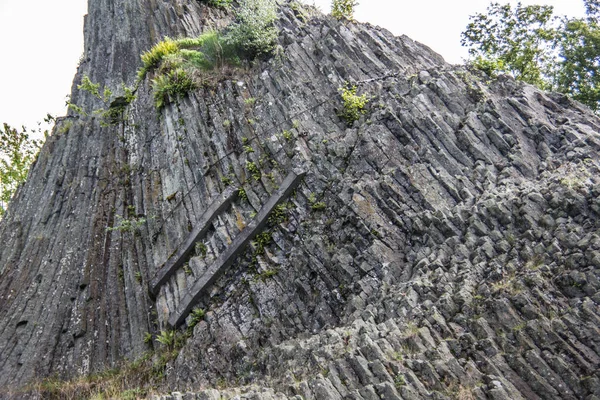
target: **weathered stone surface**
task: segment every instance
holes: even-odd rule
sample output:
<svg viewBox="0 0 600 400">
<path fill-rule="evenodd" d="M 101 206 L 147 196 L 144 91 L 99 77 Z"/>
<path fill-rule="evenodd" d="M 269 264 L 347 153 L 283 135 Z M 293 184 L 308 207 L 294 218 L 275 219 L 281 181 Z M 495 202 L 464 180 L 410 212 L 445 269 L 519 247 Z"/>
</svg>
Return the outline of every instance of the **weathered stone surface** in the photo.
<svg viewBox="0 0 600 400">
<path fill-rule="evenodd" d="M 460 66 L 450 66 L 425 46 L 368 25 L 342 23 L 317 15 L 305 19 L 298 10 L 284 6 L 279 15 L 281 52 L 236 77 L 196 91 L 158 113 L 154 108 L 149 78 L 141 85 L 123 123 L 103 128 L 93 117 L 76 119 L 68 134 L 55 134 L 47 141 L 27 183 L 19 191 L 0 227 L 0 387 L 17 386 L 52 373 L 64 377 L 99 370 L 145 353 L 144 333 L 162 331 L 184 293 L 227 247 L 277 189 L 293 166 L 301 165 L 308 173 L 281 217 L 270 223 L 271 242 L 251 248 L 196 303 L 208 312 L 168 369 L 162 393 L 191 389 L 196 398 L 351 399 L 393 398 L 591 399 L 599 396 L 600 332 L 599 119 L 588 110 L 558 94 L 543 92 L 505 77 L 490 81 Z M 119 0 L 91 2 L 86 24 L 86 58 L 74 80 L 77 85 L 84 73 L 118 91 L 121 83 L 133 83 L 140 53 L 162 36 L 197 35 L 209 21 L 222 25 L 228 16 L 194 1 L 150 2 Z M 204 240 L 207 254 L 191 258 L 188 271 L 177 271 L 152 299 L 147 296 L 148 281 L 185 239 L 201 215 L 225 189 L 228 178 L 248 194 L 215 219 Z M 337 116 L 342 104 L 337 91 L 348 80 L 371 98 L 365 116 L 350 128 Z M 147 219 L 139 233 L 107 231 L 119 217 Z M 74 89 L 72 101 L 87 107 L 98 107 L 97 100 Z M 260 176 L 252 177 L 246 162 L 260 166 Z"/>
<path fill-rule="evenodd" d="M 167 282 L 174 273 L 185 264 L 195 250 L 196 243 L 201 241 L 211 225 L 214 219 L 230 205 L 237 195 L 239 188 L 228 187 L 225 192 L 214 201 L 201 216 L 199 220 L 195 222 L 195 227 L 183 243 L 178 248 L 176 252 L 172 254 L 164 265 L 160 268 L 155 276 L 150 283 L 150 289 L 151 293 L 155 294 L 163 284 Z"/>
<path fill-rule="evenodd" d="M 278 205 L 282 203 L 298 186 L 304 177 L 305 173 L 292 171 L 286 176 L 281 185 L 266 202 L 253 219 L 244 227 L 227 247 L 212 264 L 209 268 L 205 269 L 189 290 L 182 296 L 176 308 L 167 321 L 170 327 L 177 328 L 185 319 L 205 290 L 213 284 L 236 260 L 239 255 L 244 251 L 247 244 L 263 230 L 268 224 L 270 215 L 272 215 Z"/>
</svg>

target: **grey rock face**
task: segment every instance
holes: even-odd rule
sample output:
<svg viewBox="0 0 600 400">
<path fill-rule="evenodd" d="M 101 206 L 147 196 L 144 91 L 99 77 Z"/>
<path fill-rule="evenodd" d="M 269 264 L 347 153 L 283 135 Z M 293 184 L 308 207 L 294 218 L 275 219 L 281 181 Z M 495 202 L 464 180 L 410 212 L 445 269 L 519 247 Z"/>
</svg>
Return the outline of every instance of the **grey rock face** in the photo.
<svg viewBox="0 0 600 400">
<path fill-rule="evenodd" d="M 196 91 L 156 112 L 148 79 L 142 83 L 123 123 L 103 128 L 93 117 L 76 119 L 69 133 L 52 135 L 0 227 L 0 386 L 17 385 L 55 373 L 65 377 L 95 371 L 145 353 L 144 333 L 162 331 L 181 300 L 243 230 L 296 166 L 308 174 L 270 223 L 264 242 L 255 243 L 200 297 L 197 306 L 208 311 L 168 370 L 163 391 L 194 389 L 158 398 L 355 399 L 520 399 L 593 398 L 598 395 L 600 270 L 598 151 L 600 120 L 583 106 L 504 77 L 491 82 L 461 67 L 448 65 L 436 53 L 413 41 L 364 24 L 341 23 L 319 16 L 306 20 L 289 7 L 282 7 L 279 18 L 281 53 L 235 77 Z M 227 17 L 194 2 L 122 2 L 92 2 L 86 24 L 86 61 L 78 72 L 115 89 L 134 80 L 140 52 L 164 35 L 197 35 L 208 20 L 218 23 Z M 213 220 L 196 255 L 150 297 L 147 292 L 153 276 L 186 239 L 212 203 L 232 184 L 245 192 Z M 349 80 L 370 97 L 366 115 L 350 128 L 337 116 L 343 106 L 338 91 Z M 137 232 L 106 231 L 121 219 L 136 220 L 147 220 Z M 97 107 L 94 99 L 74 89 L 74 102 Z"/>
</svg>

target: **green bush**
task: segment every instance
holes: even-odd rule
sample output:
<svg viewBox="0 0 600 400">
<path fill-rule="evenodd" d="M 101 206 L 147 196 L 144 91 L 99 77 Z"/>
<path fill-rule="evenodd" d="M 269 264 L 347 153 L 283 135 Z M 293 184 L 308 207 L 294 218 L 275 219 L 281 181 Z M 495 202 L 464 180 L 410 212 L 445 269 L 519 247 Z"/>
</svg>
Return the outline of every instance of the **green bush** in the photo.
<svg viewBox="0 0 600 400">
<path fill-rule="evenodd" d="M 167 38 L 142 55 L 143 65 L 138 72 L 138 78 L 143 79 L 149 71 L 156 71 L 157 75 L 152 81 L 154 93 L 155 106 L 160 109 L 169 102 L 184 95 L 197 86 L 193 76 L 198 72 L 202 71 L 209 72 L 222 67 L 239 65 L 240 61 L 233 46 L 228 42 L 216 31 L 209 31 L 195 38 L 184 38 L 175 40 Z"/>
<path fill-rule="evenodd" d="M 126 219 L 120 216 L 121 215 L 116 215 L 116 224 L 112 227 L 106 228 L 107 232 L 117 231 L 122 232 L 132 232 L 134 233 L 138 231 L 143 227 L 146 222 L 146 219 L 141 217 L 137 218 Z"/>
<path fill-rule="evenodd" d="M 331 13 L 333 17 L 339 20 L 354 20 L 354 7 L 358 5 L 358 2 L 355 0 L 333 0 Z"/>
<path fill-rule="evenodd" d="M 274 25 L 277 16 L 275 0 L 240 0 L 240 4 L 236 12 L 236 20 L 224 36 L 219 31 L 209 31 L 195 38 L 172 39 L 167 37 L 141 56 L 143 65 L 138 72 L 138 80 L 144 79 L 149 72 L 156 71 L 156 76 L 152 82 L 156 107 L 160 109 L 174 98 L 181 97 L 197 86 L 193 78 L 199 72 L 208 72 L 227 67 L 239 66 L 242 57 L 250 59 L 268 54 L 273 51 L 277 40 L 278 31 Z M 229 5 L 231 0 L 207 0 L 208 5 L 222 6 Z"/>
<path fill-rule="evenodd" d="M 487 75 L 492 78 L 497 78 L 498 75 L 506 71 L 506 65 L 504 60 L 490 56 L 486 57 L 480 56 L 476 56 L 466 64 L 469 66 L 482 71 Z"/>
<path fill-rule="evenodd" d="M 236 21 L 232 26 L 226 36 L 226 41 L 233 46 L 239 49 L 246 58 L 250 59 L 267 55 L 271 53 L 274 49 L 277 41 L 278 31 L 274 24 L 277 17 L 276 1 L 272 0 L 241 0 L 240 5 L 236 13 Z"/>
<path fill-rule="evenodd" d="M 116 124 L 124 120 L 124 113 L 128 105 L 135 100 L 134 88 L 127 87 L 124 83 L 122 86 L 123 95 L 119 96 L 113 97 L 113 92 L 106 85 L 101 93 L 99 83 L 93 83 L 88 75 L 84 75 L 81 83 L 76 87 L 80 90 L 86 91 L 103 102 L 108 105 L 108 109 L 102 108 L 93 110 L 92 114 L 101 116 L 100 126 L 107 126 Z M 83 116 L 87 116 L 91 114 L 85 111 L 82 107 L 67 101 L 68 108 L 74 112 Z"/>
<path fill-rule="evenodd" d="M 85 75 L 84 75 L 82 79 L 82 83 L 76 87 L 78 88 L 78 89 L 86 91 L 96 97 L 101 98 L 102 98 L 99 93 L 99 89 L 100 85 L 99 83 L 95 84 L 90 80 L 89 76 Z"/>
<path fill-rule="evenodd" d="M 142 54 L 141 58 L 143 63 L 143 68 L 138 72 L 138 76 L 141 80 L 145 77 L 146 73 L 158 67 L 163 59 L 168 55 L 176 53 L 179 51 L 179 47 L 177 43 L 173 40 L 167 37 L 163 41 L 159 42 L 148 51 Z"/>
<path fill-rule="evenodd" d="M 366 94 L 359 96 L 357 94 L 357 87 L 354 85 L 345 84 L 342 88 L 339 89 L 342 99 L 344 108 L 339 115 L 350 127 L 354 122 L 359 120 L 361 115 L 366 113 L 365 107 L 369 100 Z"/>
<path fill-rule="evenodd" d="M 138 72 L 138 77 L 140 80 L 144 78 L 148 72 L 157 70 L 161 73 L 167 72 L 182 67 L 188 68 L 192 67 L 204 70 L 211 70 L 226 64 L 230 64 L 235 65 L 239 64 L 239 58 L 236 54 L 236 49 L 231 45 L 216 31 L 208 31 L 195 38 L 183 38 L 175 40 L 167 37 L 141 56 L 143 65 Z"/>
<path fill-rule="evenodd" d="M 208 71 L 223 67 L 227 65 L 236 66 L 240 64 L 240 60 L 235 47 L 231 44 L 217 31 L 208 31 L 200 36 L 196 41 L 196 46 L 193 46 L 198 50 L 191 50 L 192 46 L 186 47 L 181 52 L 182 57 L 190 64 L 202 69 Z"/>
</svg>

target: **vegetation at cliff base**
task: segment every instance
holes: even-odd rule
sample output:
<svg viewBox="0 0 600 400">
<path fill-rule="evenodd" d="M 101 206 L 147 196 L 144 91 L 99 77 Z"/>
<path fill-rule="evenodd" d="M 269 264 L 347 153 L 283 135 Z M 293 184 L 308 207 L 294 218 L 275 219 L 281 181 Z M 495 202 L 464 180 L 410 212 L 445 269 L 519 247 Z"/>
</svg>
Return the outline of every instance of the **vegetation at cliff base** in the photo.
<svg viewBox="0 0 600 400">
<path fill-rule="evenodd" d="M 5 123 L 0 130 L 0 219 L 4 214 L 11 199 L 20 184 L 26 180 L 29 169 L 36 157 L 41 147 L 42 141 L 31 138 L 25 127 L 20 130 L 12 127 Z"/>
<path fill-rule="evenodd" d="M 600 0 L 584 0 L 586 11 L 586 18 L 555 17 L 552 6 L 533 5 L 529 6 L 492 3 L 488 8 L 487 13 L 474 15 L 462 36 L 461 44 L 469 48 L 470 64 L 492 77 L 502 74 L 508 74 L 519 80 L 535 85 L 543 89 L 564 93 L 598 111 L 600 107 L 600 47 Z"/>
<path fill-rule="evenodd" d="M 143 342 L 154 349 L 145 353 L 138 359 L 131 361 L 124 360 L 121 364 L 113 368 L 99 372 L 64 380 L 57 377 L 50 377 L 31 383 L 13 394 L 20 397 L 35 396 L 46 399 L 131 399 L 146 398 L 158 388 L 164 382 L 165 374 L 169 364 L 175 360 L 190 334 L 190 329 L 186 332 L 170 330 L 161 331 L 154 335 L 146 332 L 143 338 Z M 197 309 L 191 314 L 197 319 L 196 323 L 204 317 L 204 310 Z"/>
</svg>

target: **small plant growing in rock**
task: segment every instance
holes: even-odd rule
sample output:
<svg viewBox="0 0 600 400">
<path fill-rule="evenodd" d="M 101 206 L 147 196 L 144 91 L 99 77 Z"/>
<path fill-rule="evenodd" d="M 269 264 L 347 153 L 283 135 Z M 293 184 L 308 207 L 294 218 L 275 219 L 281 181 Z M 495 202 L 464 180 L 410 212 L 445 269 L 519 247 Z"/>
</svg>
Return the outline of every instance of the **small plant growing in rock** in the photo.
<svg viewBox="0 0 600 400">
<path fill-rule="evenodd" d="M 282 134 L 285 140 L 289 141 L 293 140 L 293 135 L 290 131 L 286 130 L 284 130 Z"/>
<path fill-rule="evenodd" d="M 122 392 L 119 397 L 124 400 L 135 400 L 143 396 L 145 397 L 146 392 L 143 390 L 139 388 L 135 388 L 133 389 L 128 389 Z"/>
<path fill-rule="evenodd" d="M 331 15 L 335 18 L 339 20 L 354 20 L 354 9 L 359 3 L 355 0 L 333 0 L 332 4 L 332 8 Z"/>
<path fill-rule="evenodd" d="M 406 383 L 404 375 L 400 374 L 397 374 L 394 379 L 394 383 L 396 388 L 399 389 L 403 386 L 407 384 Z"/>
<path fill-rule="evenodd" d="M 192 310 L 190 314 L 191 318 L 188 327 L 190 329 L 197 325 L 200 321 L 204 319 L 206 313 L 204 309 L 200 308 L 196 308 Z"/>
<path fill-rule="evenodd" d="M 280 224 L 284 222 L 288 219 L 288 209 L 294 206 L 287 203 L 283 203 L 276 206 L 271 213 L 268 220 L 269 224 L 273 226 Z"/>
<path fill-rule="evenodd" d="M 238 191 L 238 196 L 241 201 L 248 201 L 247 193 L 246 192 L 244 188 L 240 188 Z"/>
<path fill-rule="evenodd" d="M 270 278 L 271 278 L 278 274 L 279 271 L 276 269 L 269 269 L 259 274 L 258 276 L 263 282 Z"/>
<path fill-rule="evenodd" d="M 316 202 L 312 204 L 311 205 L 311 209 L 314 211 L 322 211 L 326 209 L 326 203 L 321 201 L 322 202 Z"/>
<path fill-rule="evenodd" d="M 190 268 L 188 263 L 187 263 L 183 265 L 183 269 L 186 274 L 187 275 L 191 275 L 193 271 L 190 269 L 192 268 Z"/>
<path fill-rule="evenodd" d="M 114 226 L 106 229 L 107 232 L 115 231 L 124 232 L 136 232 L 140 230 L 142 226 L 146 223 L 146 218 L 136 218 L 126 219 L 118 215 L 116 216 L 117 222 Z"/>
<path fill-rule="evenodd" d="M 361 95 L 357 95 L 357 86 L 346 83 L 344 86 L 339 89 L 343 103 L 343 109 L 339 114 L 340 117 L 345 120 L 348 126 L 352 126 L 354 122 L 359 120 L 361 115 L 366 113 L 365 107 L 369 100 L 366 94 Z"/>
<path fill-rule="evenodd" d="M 256 254 L 263 254 L 264 252 L 265 247 L 269 245 L 273 238 L 272 237 L 272 233 L 268 231 L 266 231 L 257 235 L 254 241 L 254 244 L 256 248 Z"/>
<path fill-rule="evenodd" d="M 204 3 L 212 7 L 214 7 L 226 9 L 230 7 L 231 5 L 232 0 L 201 0 L 200 2 Z"/>
<path fill-rule="evenodd" d="M 308 201 L 312 210 L 315 211 L 321 211 L 325 210 L 327 206 L 325 202 L 321 201 L 317 202 L 316 196 L 315 193 L 311 193 L 308 197 Z"/>
<path fill-rule="evenodd" d="M 261 172 L 258 166 L 253 162 L 246 162 L 246 167 L 255 181 L 256 181 L 260 180 L 261 176 Z"/>
<path fill-rule="evenodd" d="M 416 336 L 419 332 L 419 328 L 418 325 L 412 322 L 410 322 L 406 324 L 402 333 L 403 338 L 408 338 Z"/>
<path fill-rule="evenodd" d="M 154 92 L 155 105 L 158 110 L 164 107 L 167 103 L 175 98 L 183 97 L 190 91 L 194 89 L 196 85 L 184 68 L 178 68 L 165 74 L 159 75 L 152 81 L 152 85 Z"/>
<path fill-rule="evenodd" d="M 230 177 L 226 176 L 225 176 L 221 178 L 221 181 L 225 187 L 230 186 L 233 182 L 233 181 Z"/>
<path fill-rule="evenodd" d="M 60 128 L 59 127 L 58 133 L 62 135 L 63 134 L 67 134 L 73 125 L 73 122 L 70 120 L 66 121 L 65 121 Z"/>
<path fill-rule="evenodd" d="M 164 346 L 169 349 L 173 348 L 175 344 L 176 335 L 176 331 L 174 330 L 169 330 L 165 331 L 161 331 L 156 337 L 156 341 L 157 341 Z"/>
<path fill-rule="evenodd" d="M 195 252 L 197 256 L 205 257 L 207 253 L 207 246 L 202 242 L 197 242 L 195 245 Z"/>
<path fill-rule="evenodd" d="M 477 398 L 473 392 L 473 388 L 472 387 L 454 384 L 451 384 L 447 389 L 449 393 L 451 398 L 462 400 L 474 400 Z"/>
<path fill-rule="evenodd" d="M 120 122 L 124 120 L 124 112 L 127 106 L 135 100 L 134 89 L 128 87 L 122 84 L 123 96 L 113 97 L 113 93 L 106 85 L 101 93 L 99 83 L 93 83 L 88 75 L 84 75 L 81 83 L 76 87 L 79 89 L 89 93 L 103 102 L 108 106 L 108 109 L 102 108 L 94 110 L 92 114 L 102 116 L 100 123 L 101 126 L 109 126 Z M 84 109 L 68 101 L 67 102 L 68 107 L 76 113 L 85 116 L 89 115 Z"/>
<path fill-rule="evenodd" d="M 87 92 L 100 99 L 104 98 L 100 95 L 99 90 L 100 84 L 98 83 L 94 84 L 87 75 L 84 75 L 82 79 L 82 83 L 76 87 L 79 89 Z"/>
</svg>

